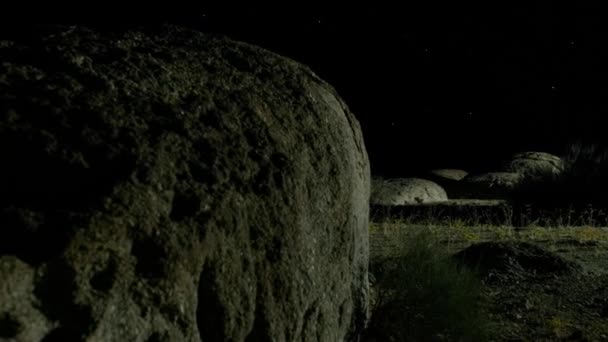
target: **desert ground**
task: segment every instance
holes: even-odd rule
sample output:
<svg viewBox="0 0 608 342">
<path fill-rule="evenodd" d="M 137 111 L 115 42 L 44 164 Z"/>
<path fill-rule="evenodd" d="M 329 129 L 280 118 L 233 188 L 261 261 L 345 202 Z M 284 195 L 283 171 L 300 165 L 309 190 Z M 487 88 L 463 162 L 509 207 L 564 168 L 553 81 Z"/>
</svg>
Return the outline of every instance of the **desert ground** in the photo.
<svg viewBox="0 0 608 342">
<path fill-rule="evenodd" d="M 370 247 L 371 255 L 370 278 L 372 282 L 372 325 L 376 329 L 368 334 L 368 341 L 426 340 L 431 341 L 473 341 L 480 339 L 491 341 L 608 341 L 608 228 L 598 224 L 603 214 L 602 209 L 589 206 L 579 210 L 559 210 L 558 214 L 527 207 L 515 208 L 505 200 L 454 200 L 446 203 L 389 207 L 373 206 L 370 227 Z M 407 251 L 409 241 L 418 237 L 422 233 L 429 237 L 433 248 L 451 263 L 459 252 L 471 250 L 473 245 L 485 248 L 481 256 L 472 251 L 466 269 L 470 269 L 481 284 L 478 295 L 473 298 L 478 306 L 480 322 L 471 326 L 485 330 L 483 337 L 469 332 L 452 333 L 426 327 L 433 333 L 399 331 L 398 324 L 376 324 L 374 320 L 412 320 L 411 310 L 403 309 L 404 316 L 392 314 L 388 318 L 378 304 L 381 294 L 395 290 L 383 288 L 385 282 L 378 280 L 390 278 L 405 279 L 406 274 L 399 274 L 404 268 L 399 263 L 417 262 L 423 264 L 426 260 L 403 260 L 398 257 Z M 448 304 L 429 312 L 435 315 L 449 315 L 451 310 L 465 310 Z M 428 280 L 425 286 L 431 291 L 436 280 Z M 433 321 L 433 317 L 417 317 L 420 322 Z"/>
</svg>

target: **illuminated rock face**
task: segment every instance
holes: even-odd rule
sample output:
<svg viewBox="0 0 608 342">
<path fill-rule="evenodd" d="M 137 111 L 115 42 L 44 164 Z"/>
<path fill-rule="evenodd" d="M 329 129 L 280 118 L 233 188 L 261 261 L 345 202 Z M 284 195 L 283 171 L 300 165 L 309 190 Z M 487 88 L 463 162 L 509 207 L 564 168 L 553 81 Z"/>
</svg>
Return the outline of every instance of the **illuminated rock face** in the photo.
<svg viewBox="0 0 608 342">
<path fill-rule="evenodd" d="M 178 341 L 340 341 L 354 338 L 367 319 L 368 283 L 367 279 L 368 245 L 369 165 L 358 122 L 332 88 L 299 63 L 253 46 L 172 27 L 125 33 L 104 33 L 76 27 L 64 28 L 51 27 L 0 45 L 0 156 L 3 162 L 0 177 L 0 322 L 5 327 L 2 338 L 19 340 Z"/>
<path fill-rule="evenodd" d="M 376 205 L 394 205 L 415 204 L 432 203 L 445 201 L 448 199 L 445 190 L 437 184 L 428 180 L 417 178 L 396 178 L 394 179 L 374 179 L 372 183 L 372 189 L 370 203 Z"/>
</svg>

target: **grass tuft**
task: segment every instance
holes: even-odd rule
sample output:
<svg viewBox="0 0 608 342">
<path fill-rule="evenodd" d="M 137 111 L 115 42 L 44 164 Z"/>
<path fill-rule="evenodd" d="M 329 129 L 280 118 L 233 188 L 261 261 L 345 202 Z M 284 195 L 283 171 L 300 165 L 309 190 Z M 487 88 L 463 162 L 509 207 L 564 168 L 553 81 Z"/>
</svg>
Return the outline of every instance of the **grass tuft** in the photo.
<svg viewBox="0 0 608 342">
<path fill-rule="evenodd" d="M 485 341 L 488 335 L 487 325 L 479 304 L 479 300 L 482 287 L 480 279 L 471 271 L 456 265 L 428 229 L 421 228 L 416 233 L 399 235 L 400 249 L 392 258 L 371 266 L 372 273 L 376 276 L 375 286 L 377 290 L 368 335 L 380 340 L 393 341 Z"/>
</svg>

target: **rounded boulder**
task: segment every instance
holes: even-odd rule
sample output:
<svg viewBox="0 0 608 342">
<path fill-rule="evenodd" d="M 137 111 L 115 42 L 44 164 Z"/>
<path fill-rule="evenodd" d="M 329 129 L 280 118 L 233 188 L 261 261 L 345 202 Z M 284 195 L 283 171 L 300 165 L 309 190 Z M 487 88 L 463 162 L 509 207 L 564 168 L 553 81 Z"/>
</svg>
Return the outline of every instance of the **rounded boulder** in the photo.
<svg viewBox="0 0 608 342">
<path fill-rule="evenodd" d="M 544 152 L 522 152 L 514 155 L 505 165 L 505 171 L 518 173 L 530 178 L 552 178 L 560 176 L 564 171 L 566 167 L 565 162 L 560 157 Z"/>
<path fill-rule="evenodd" d="M 394 205 L 417 204 L 432 203 L 446 201 L 448 198 L 445 190 L 440 185 L 428 180 L 417 178 L 397 178 L 395 179 L 373 179 L 370 202 L 373 205 Z"/>
<path fill-rule="evenodd" d="M 0 292 L 0 315 L 16 328 L 8 331 L 8 340 L 44 339 L 50 341 L 340 341 L 354 339 L 365 324 L 368 311 L 368 246 L 369 164 L 358 122 L 334 89 L 308 68 L 289 59 L 251 45 L 172 26 L 153 27 L 126 31 L 102 31 L 79 27 L 45 26 L 0 42 L 0 208 L 0 279 L 9 281 Z"/>
</svg>

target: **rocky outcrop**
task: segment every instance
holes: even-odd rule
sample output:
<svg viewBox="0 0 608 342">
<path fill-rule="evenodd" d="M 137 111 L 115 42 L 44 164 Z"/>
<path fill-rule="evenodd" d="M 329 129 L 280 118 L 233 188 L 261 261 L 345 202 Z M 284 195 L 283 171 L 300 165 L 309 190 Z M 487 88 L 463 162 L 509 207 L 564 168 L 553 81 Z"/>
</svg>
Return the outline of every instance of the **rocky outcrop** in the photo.
<svg viewBox="0 0 608 342">
<path fill-rule="evenodd" d="M 0 321 L 5 339 L 59 341 L 340 341 L 354 338 L 367 319 L 367 299 L 369 165 L 358 123 L 335 91 L 307 68 L 288 59 L 253 46 L 174 27 L 164 27 L 126 32 L 95 32 L 81 27 L 48 27 L 0 44 L 0 211 Z"/>
<path fill-rule="evenodd" d="M 530 178 L 554 178 L 560 176 L 566 167 L 565 163 L 560 157 L 544 152 L 522 152 L 514 155 L 505 165 L 505 171 L 518 173 Z"/>
<path fill-rule="evenodd" d="M 448 199 L 445 190 L 437 184 L 428 180 L 417 178 L 398 178 L 394 179 L 376 179 L 372 180 L 372 187 L 370 200 L 370 204 L 375 205 L 393 205 L 416 204 L 431 203 L 445 201 Z"/>
</svg>

